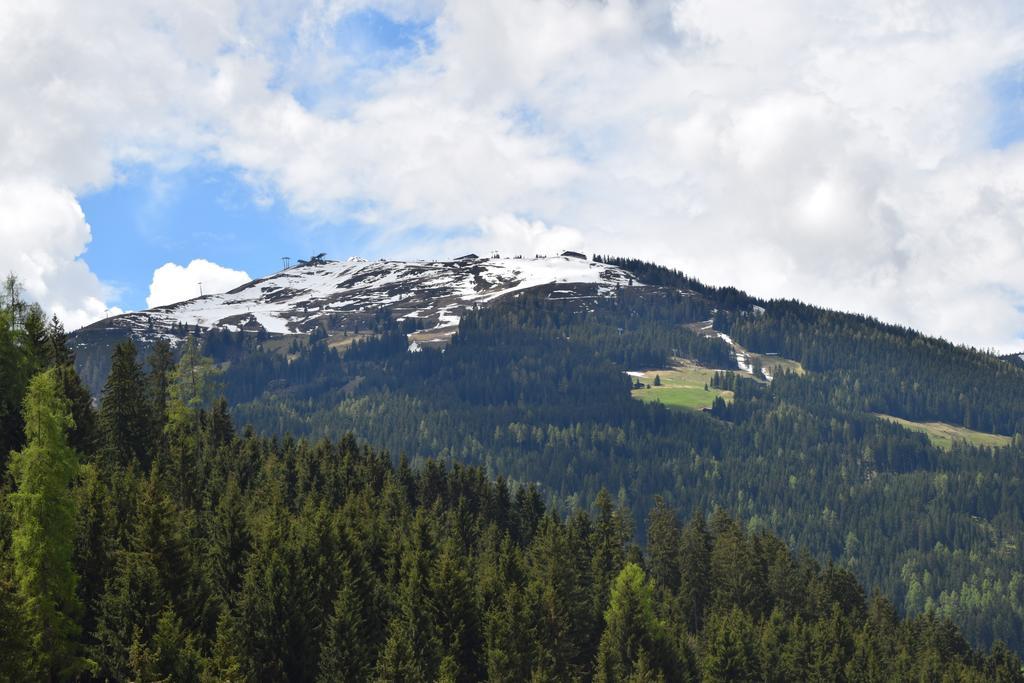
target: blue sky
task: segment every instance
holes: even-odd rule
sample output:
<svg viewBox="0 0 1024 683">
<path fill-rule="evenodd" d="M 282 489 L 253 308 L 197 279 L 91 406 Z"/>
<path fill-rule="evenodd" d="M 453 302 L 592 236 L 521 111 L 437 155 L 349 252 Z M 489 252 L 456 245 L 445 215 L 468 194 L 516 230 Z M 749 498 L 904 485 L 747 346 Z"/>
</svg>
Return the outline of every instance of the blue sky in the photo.
<svg viewBox="0 0 1024 683">
<path fill-rule="evenodd" d="M 308 0 L 197 5 L 167 2 L 110 7 L 55 0 L 49 8 L 28 4 L 0 30 L 0 183 L 0 270 L 17 272 L 27 292 L 73 327 L 149 303 L 194 295 L 197 278 L 222 289 L 278 268 L 281 256 L 439 257 L 468 251 L 534 253 L 571 248 L 652 259 L 714 283 L 870 314 L 975 346 L 1024 349 L 1024 5 L 1006 0 L 836 3 L 824 12 L 819 0 L 786 0 L 754 6 L 739 0 L 615 0 L 567 3 L 560 0 Z"/>
<path fill-rule="evenodd" d="M 367 257 L 377 257 L 375 249 L 369 248 L 359 225 L 343 222 L 319 225 L 291 214 L 283 203 L 259 201 L 251 187 L 230 170 L 204 164 L 170 174 L 159 174 L 146 166 L 125 172 L 125 180 L 103 191 L 84 196 L 80 202 L 94 233 L 85 257 L 95 274 L 119 290 L 118 305 L 126 309 L 143 309 L 154 269 L 168 262 L 184 264 L 200 257 L 257 277 L 280 268 L 280 257 L 303 258 L 328 249 L 334 258 L 367 252 Z"/>
<path fill-rule="evenodd" d="M 357 220 L 333 215 L 330 220 L 293 214 L 282 201 L 258 193 L 235 169 L 201 161 L 169 173 L 144 164 L 118 169 L 119 181 L 97 192 L 83 195 L 79 202 L 92 229 L 92 239 L 84 258 L 98 277 L 117 291 L 114 304 L 127 310 L 143 309 L 154 269 L 168 262 L 185 264 L 199 257 L 258 277 L 280 267 L 282 255 L 295 260 L 326 250 L 333 259 L 357 255 L 372 259 L 387 255 Z M 344 90 L 349 98 L 365 72 L 394 67 L 433 47 L 430 20 L 397 21 L 370 7 L 347 15 L 333 27 L 333 48 L 354 64 L 345 71 L 349 76 L 294 88 L 295 99 L 310 108 L 331 104 L 333 92 Z"/>
</svg>

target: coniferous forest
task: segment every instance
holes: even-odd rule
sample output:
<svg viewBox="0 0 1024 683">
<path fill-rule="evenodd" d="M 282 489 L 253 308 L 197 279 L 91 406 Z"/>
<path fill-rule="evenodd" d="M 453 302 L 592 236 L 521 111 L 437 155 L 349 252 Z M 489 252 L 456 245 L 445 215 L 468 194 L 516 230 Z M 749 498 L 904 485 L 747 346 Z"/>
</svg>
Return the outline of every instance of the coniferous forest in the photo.
<svg viewBox="0 0 1024 683">
<path fill-rule="evenodd" d="M 695 334 L 684 325 L 710 317 L 727 297 L 744 306 L 741 292 L 709 289 L 702 299 L 622 294 L 584 311 L 527 296 L 469 315 L 446 352 L 408 353 L 402 330 L 383 316 L 374 336 L 339 353 L 313 335 L 288 363 L 229 334 L 187 338 L 178 350 L 161 343 L 143 355 L 129 342 L 117 346 L 97 409 L 80 379 L 61 323 L 19 300 L 11 285 L 0 311 L 0 422 L 5 475 L 0 503 L 0 678 L 15 680 L 364 680 L 741 681 L 1024 680 L 1019 653 L 1024 590 L 1019 566 L 1021 447 L 936 449 L 922 436 L 869 416 L 881 401 L 894 416 L 941 409 L 942 377 L 914 392 L 921 408 L 871 375 L 886 372 L 857 357 L 830 358 L 820 344 L 821 325 L 849 326 L 894 363 L 929 340 L 864 319 L 767 306 L 763 317 L 715 314 L 715 324 L 753 348 L 782 343 L 812 371 L 767 385 L 733 375 L 734 362 L 718 342 Z M 632 401 L 623 367 L 654 367 L 681 355 L 723 370 L 715 380 L 735 390 L 735 401 L 701 414 Z M 941 345 L 934 361 L 907 365 L 908 378 L 988 360 L 977 352 Z M 1010 425 L 1014 395 L 1009 387 L 985 410 L 965 399 L 972 419 Z M 1012 385 L 995 365 L 986 390 Z M 858 370 L 866 378 L 859 388 L 843 387 Z"/>
</svg>

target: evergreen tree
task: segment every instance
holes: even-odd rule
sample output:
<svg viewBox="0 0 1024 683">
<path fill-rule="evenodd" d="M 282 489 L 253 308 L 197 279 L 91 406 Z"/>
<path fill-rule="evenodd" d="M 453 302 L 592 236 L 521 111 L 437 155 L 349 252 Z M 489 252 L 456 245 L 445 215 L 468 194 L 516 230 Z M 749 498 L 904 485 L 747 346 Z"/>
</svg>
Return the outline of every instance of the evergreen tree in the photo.
<svg viewBox="0 0 1024 683">
<path fill-rule="evenodd" d="M 75 356 L 68 346 L 68 337 L 60 320 L 54 314 L 46 328 L 45 357 L 47 366 L 55 368 L 65 397 L 69 400 L 74 426 L 69 433 L 69 443 L 77 451 L 87 458 L 96 450 L 99 438 L 96 415 L 91 396 L 74 368 Z"/>
<path fill-rule="evenodd" d="M 129 680 L 137 666 L 132 660 L 132 649 L 145 646 L 156 631 L 158 619 L 170 597 L 163 589 L 159 570 L 151 553 L 134 551 L 119 551 L 113 572 L 97 605 L 97 622 L 93 655 L 103 674 L 117 680 Z"/>
<path fill-rule="evenodd" d="M 506 683 L 527 680 L 531 677 L 535 634 L 529 624 L 535 623 L 536 618 L 531 612 L 531 606 L 520 587 L 514 584 L 505 590 L 499 602 L 491 607 L 485 618 L 486 658 L 488 680 Z"/>
<path fill-rule="evenodd" d="M 655 500 L 655 505 L 648 516 L 647 526 L 649 565 L 652 578 L 659 587 L 674 592 L 678 590 L 680 579 L 680 537 L 681 533 L 675 512 L 670 509 L 659 495 Z"/>
<path fill-rule="evenodd" d="M 444 541 L 431 576 L 431 588 L 434 626 L 442 651 L 442 659 L 449 659 L 448 671 L 455 681 L 476 681 L 485 678 L 482 664 L 481 619 L 474 599 L 475 594 L 464 550 L 450 537 Z"/>
<path fill-rule="evenodd" d="M 9 452 L 20 447 L 24 438 L 24 426 L 22 420 L 22 402 L 28 377 L 27 368 L 20 343 L 14 312 L 7 306 L 0 306 L 0 464 L 6 463 Z"/>
<path fill-rule="evenodd" d="M 123 464 L 135 461 L 148 468 L 151 456 L 152 418 L 145 390 L 145 381 L 142 369 L 136 359 L 136 350 L 130 340 L 117 345 L 113 353 L 111 370 L 103 391 L 99 417 L 99 422 L 104 438 L 105 449 L 116 462 Z"/>
<path fill-rule="evenodd" d="M 714 615 L 708 625 L 708 631 L 701 664 L 703 672 L 703 681 L 714 683 L 754 682 L 761 680 L 761 672 L 755 645 L 757 638 L 756 628 L 750 615 L 737 607 Z"/>
<path fill-rule="evenodd" d="M 528 599 L 536 606 L 535 615 L 536 621 L 528 626 L 535 635 L 535 647 L 534 674 L 565 680 L 581 676 L 593 665 L 592 639 L 592 605 L 595 598 L 574 557 L 565 528 L 552 513 L 544 516 L 528 555 Z"/>
<path fill-rule="evenodd" d="M 637 669 L 647 669 L 643 677 L 650 677 L 652 669 L 660 672 L 662 676 L 671 673 L 674 680 L 678 673 L 679 665 L 671 655 L 671 645 L 654 610 L 654 590 L 652 582 L 647 580 L 642 569 L 635 564 L 629 563 L 620 571 L 613 584 L 608 608 L 605 614 L 605 628 L 599 644 L 596 680 L 602 683 L 625 680 L 637 673 Z M 656 654 L 662 666 L 658 666 L 649 660 L 651 652 Z"/>
<path fill-rule="evenodd" d="M 80 466 L 80 473 L 75 492 L 78 525 L 74 555 L 75 569 L 79 577 L 78 594 L 82 602 L 87 608 L 96 604 L 102 594 L 113 565 L 113 555 L 118 545 L 116 511 L 117 507 L 111 497 L 110 490 L 99 476 L 95 466 L 88 464 Z M 96 626 L 94 609 L 86 609 L 81 625 L 87 633 L 93 633 Z"/>
<path fill-rule="evenodd" d="M 216 595 L 227 605 L 232 605 L 241 584 L 247 554 L 251 547 L 251 538 L 245 516 L 244 503 L 237 478 L 232 475 L 228 480 L 223 494 L 217 504 L 209 529 L 210 540 L 207 565 L 210 569 L 211 581 Z"/>
<path fill-rule="evenodd" d="M 766 571 L 761 558 L 754 551 L 753 544 L 736 522 L 720 508 L 713 514 L 711 522 L 714 538 L 710 559 L 710 566 L 713 586 L 712 602 L 716 609 L 727 610 L 733 607 L 739 607 L 757 614 L 765 607 L 766 583 Z"/>
<path fill-rule="evenodd" d="M 70 677 L 83 670 L 86 664 L 78 655 L 75 639 L 79 630 L 75 620 L 81 610 L 76 593 L 77 577 L 71 562 L 75 535 L 76 511 L 70 488 L 78 472 L 78 456 L 68 444 L 66 432 L 73 425 L 67 402 L 63 397 L 52 369 L 33 377 L 25 399 L 24 418 L 27 446 L 14 454 L 9 467 L 17 488 L 10 496 L 13 522 L 12 550 L 15 580 L 26 607 L 28 628 L 35 657 L 34 665 L 41 677 L 50 679 Z"/>
<path fill-rule="evenodd" d="M 680 579 L 678 597 L 686 627 L 692 634 L 702 631 L 706 612 L 710 606 L 711 596 L 711 555 L 712 541 L 707 529 L 703 512 L 696 511 L 682 533 L 679 548 L 679 569 Z"/>
<path fill-rule="evenodd" d="M 159 339 L 154 345 L 147 358 L 147 365 L 149 366 L 148 381 L 155 427 L 158 430 L 162 430 L 167 421 L 167 415 L 169 395 L 169 387 L 175 366 L 173 352 L 170 343 L 165 339 Z"/>
<path fill-rule="evenodd" d="M 347 681 L 366 680 L 374 663 L 368 629 L 364 617 L 365 604 L 361 592 L 361 582 L 346 564 L 342 576 L 342 583 L 334 603 L 332 613 L 328 619 L 320 655 L 318 682 L 331 683 L 337 681 Z"/>
<path fill-rule="evenodd" d="M 22 324 L 23 351 L 28 374 L 33 375 L 49 366 L 49 353 L 47 333 L 47 321 L 41 307 L 37 304 L 31 304 L 26 309 Z"/>
</svg>

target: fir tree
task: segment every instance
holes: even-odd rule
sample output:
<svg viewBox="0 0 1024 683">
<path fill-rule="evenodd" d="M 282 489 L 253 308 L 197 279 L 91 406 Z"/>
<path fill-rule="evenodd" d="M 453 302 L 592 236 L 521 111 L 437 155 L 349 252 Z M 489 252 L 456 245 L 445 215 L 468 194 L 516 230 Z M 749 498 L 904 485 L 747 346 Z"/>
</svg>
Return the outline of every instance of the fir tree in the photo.
<svg viewBox="0 0 1024 683">
<path fill-rule="evenodd" d="M 365 680 L 372 669 L 373 661 L 369 630 L 364 617 L 365 606 L 361 590 L 361 582 L 346 564 L 342 574 L 342 582 L 334 602 L 332 612 L 326 624 L 326 631 L 320 653 L 319 672 L 317 680 L 321 683 L 332 683 L 336 681 L 348 681 Z"/>
<path fill-rule="evenodd" d="M 681 531 L 675 512 L 670 509 L 659 495 L 655 500 L 655 505 L 648 516 L 647 526 L 649 565 L 652 577 L 659 587 L 674 592 L 678 590 L 680 579 L 679 561 Z"/>
<path fill-rule="evenodd" d="M 100 426 L 103 433 L 105 448 L 114 461 L 123 465 L 134 460 L 147 469 L 151 454 L 152 418 L 145 390 L 145 382 L 142 370 L 136 359 L 136 349 L 129 340 L 116 345 L 112 359 L 112 367 L 103 391 L 99 417 Z"/>
<path fill-rule="evenodd" d="M 72 415 L 75 425 L 69 432 L 69 443 L 77 451 L 85 457 L 91 456 L 97 448 L 99 438 L 96 415 L 91 396 L 74 368 L 75 356 L 68 346 L 68 337 L 60 320 L 54 314 L 46 328 L 45 356 L 47 366 L 56 368 L 64 396 L 69 400 Z"/>
<path fill-rule="evenodd" d="M 169 387 L 175 364 L 172 349 L 169 342 L 165 339 L 160 339 L 154 345 L 146 361 L 149 367 L 148 382 L 153 414 L 154 425 L 157 430 L 162 430 L 167 421 L 167 405 L 169 398 Z"/>
<path fill-rule="evenodd" d="M 49 353 L 47 333 L 47 321 L 41 307 L 37 304 L 31 304 L 26 309 L 22 325 L 23 350 L 28 374 L 33 375 L 49 366 Z"/>
<path fill-rule="evenodd" d="M 711 599 L 711 552 L 712 542 L 706 526 L 703 512 L 696 511 L 685 528 L 680 541 L 679 556 L 680 585 L 678 595 L 681 611 L 687 628 L 692 633 L 698 633 L 703 629 L 705 614 L 709 607 Z"/>
<path fill-rule="evenodd" d="M 703 680 L 709 683 L 737 683 L 746 682 L 753 683 L 761 679 L 761 671 L 756 649 L 756 628 L 749 614 L 735 607 L 730 610 L 715 614 L 710 621 L 701 664 Z"/>
<path fill-rule="evenodd" d="M 237 592 L 241 586 L 246 556 L 251 547 L 251 539 L 246 520 L 241 491 L 236 477 L 232 475 L 228 480 L 223 493 L 219 500 L 209 527 L 209 556 L 207 565 L 210 569 L 211 579 L 215 594 L 227 605 L 233 605 Z"/>
</svg>

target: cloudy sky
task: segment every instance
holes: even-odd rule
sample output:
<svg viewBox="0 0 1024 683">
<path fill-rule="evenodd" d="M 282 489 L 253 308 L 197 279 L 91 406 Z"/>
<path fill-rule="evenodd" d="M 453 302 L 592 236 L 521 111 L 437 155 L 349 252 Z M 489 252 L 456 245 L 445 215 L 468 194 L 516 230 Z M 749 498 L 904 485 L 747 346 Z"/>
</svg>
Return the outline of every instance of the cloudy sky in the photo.
<svg viewBox="0 0 1024 683">
<path fill-rule="evenodd" d="M 128 3 L 0 0 L 0 270 L 18 273 L 30 295 L 74 327 L 114 312 L 163 303 L 230 286 L 278 268 L 281 256 L 439 257 L 474 250 L 538 254 L 568 248 L 654 259 L 716 284 L 732 284 L 764 297 L 795 297 L 832 307 L 865 312 L 974 346 L 1024 350 L 1024 5 L 1018 0 L 774 0 L 768 4 L 727 0 L 573 0 L 331 1 L 136 0 Z"/>
</svg>

